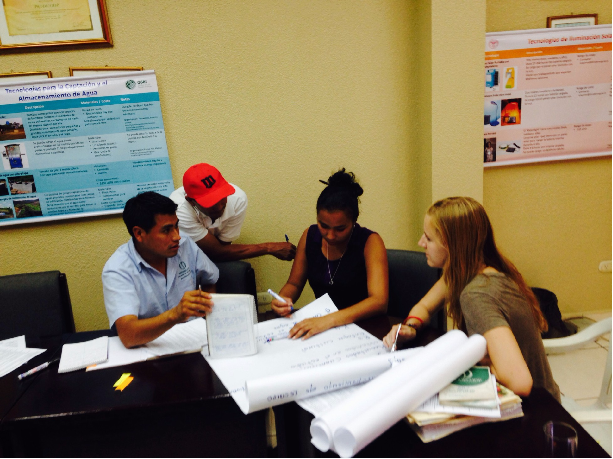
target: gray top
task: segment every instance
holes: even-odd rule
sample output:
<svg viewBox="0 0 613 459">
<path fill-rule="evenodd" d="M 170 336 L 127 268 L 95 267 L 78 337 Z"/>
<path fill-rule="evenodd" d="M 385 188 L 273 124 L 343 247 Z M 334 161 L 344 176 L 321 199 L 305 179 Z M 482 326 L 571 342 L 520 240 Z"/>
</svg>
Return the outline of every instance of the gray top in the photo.
<svg viewBox="0 0 613 459">
<path fill-rule="evenodd" d="M 518 344 L 533 379 L 533 387 L 545 387 L 559 402 L 560 398 L 559 388 L 554 381 L 538 327 L 534 320 L 529 304 L 515 283 L 503 273 L 478 274 L 465 288 L 460 297 L 460 303 L 468 335 L 477 334 L 483 335 L 487 331 L 500 326 L 505 326 L 510 328 Z"/>
</svg>

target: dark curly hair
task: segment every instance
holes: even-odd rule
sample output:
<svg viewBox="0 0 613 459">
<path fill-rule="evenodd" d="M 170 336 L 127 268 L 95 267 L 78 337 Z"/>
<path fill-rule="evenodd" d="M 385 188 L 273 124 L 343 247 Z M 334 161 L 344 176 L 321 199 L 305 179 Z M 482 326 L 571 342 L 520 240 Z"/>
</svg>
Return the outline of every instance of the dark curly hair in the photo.
<svg viewBox="0 0 613 459">
<path fill-rule="evenodd" d="M 316 207 L 317 211 L 324 210 L 331 212 L 340 210 L 345 212 L 353 222 L 357 221 L 359 214 L 359 198 L 363 193 L 363 189 L 356 180 L 355 175 L 350 172 L 346 172 L 344 167 L 330 176 L 327 182 L 319 180 L 323 183 L 327 185 L 318 198 Z"/>
</svg>

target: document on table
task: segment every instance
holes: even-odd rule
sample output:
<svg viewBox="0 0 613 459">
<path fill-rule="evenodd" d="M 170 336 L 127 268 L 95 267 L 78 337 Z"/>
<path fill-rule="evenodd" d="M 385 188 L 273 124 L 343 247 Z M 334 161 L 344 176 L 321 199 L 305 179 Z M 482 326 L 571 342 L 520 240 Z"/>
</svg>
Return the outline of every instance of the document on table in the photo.
<svg viewBox="0 0 613 459">
<path fill-rule="evenodd" d="M 103 336 L 99 338 L 84 342 L 68 344 L 64 344 L 62 348 L 62 352 L 58 370 L 58 373 L 64 373 L 74 371 L 107 361 L 108 357 L 108 346 L 109 336 Z"/>
<path fill-rule="evenodd" d="M 156 339 L 145 345 L 130 349 L 126 348 L 118 337 L 109 337 L 108 361 L 86 369 L 86 371 L 90 371 L 119 366 L 126 365 L 168 355 L 191 352 L 195 351 L 200 352 L 203 346 L 207 345 L 206 322 L 203 318 L 197 318 L 182 324 L 178 324 Z"/>
<path fill-rule="evenodd" d="M 46 349 L 30 348 L 26 348 L 25 335 L 20 336 L 0 341 L 0 377 L 4 376 L 23 365 L 36 356 L 44 352 Z"/>
</svg>

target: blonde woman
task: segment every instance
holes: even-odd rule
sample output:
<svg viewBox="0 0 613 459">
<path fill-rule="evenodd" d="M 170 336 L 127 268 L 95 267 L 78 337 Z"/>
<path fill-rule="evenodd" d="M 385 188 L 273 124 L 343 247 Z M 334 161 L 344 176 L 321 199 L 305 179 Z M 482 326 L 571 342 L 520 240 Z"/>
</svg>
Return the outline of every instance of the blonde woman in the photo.
<svg viewBox="0 0 613 459">
<path fill-rule="evenodd" d="M 515 266 L 501 254 L 496 246 L 490 221 L 482 205 L 473 199 L 465 197 L 452 197 L 435 202 L 427 211 L 424 222 L 424 232 L 418 244 L 425 249 L 428 266 L 443 268 L 443 276 L 430 292 L 412 309 L 399 334 L 399 341 L 414 338 L 419 329 L 444 302 L 455 325 L 469 334 L 481 334 L 486 338 L 488 354 L 481 363 L 489 365 L 497 380 L 521 396 L 529 395 L 533 387 L 545 387 L 556 399 L 560 399 L 559 389 L 553 378 L 539 333 L 547 329 L 547 324 L 534 295 Z M 396 325 L 384 339 L 385 344 L 391 348 L 397 329 Z"/>
</svg>

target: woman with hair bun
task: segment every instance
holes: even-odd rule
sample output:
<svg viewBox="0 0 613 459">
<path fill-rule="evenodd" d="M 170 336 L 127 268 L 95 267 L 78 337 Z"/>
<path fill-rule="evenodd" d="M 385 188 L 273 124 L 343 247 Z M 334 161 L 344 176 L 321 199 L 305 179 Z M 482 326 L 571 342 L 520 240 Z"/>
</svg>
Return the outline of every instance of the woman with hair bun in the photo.
<svg viewBox="0 0 613 459">
<path fill-rule="evenodd" d="M 443 305 L 442 297 L 455 326 L 470 334 L 481 334 L 487 341 L 487 354 L 482 363 L 490 366 L 498 381 L 520 396 L 528 396 L 533 386 L 546 388 L 556 399 L 560 401 L 559 389 L 553 378 L 541 338 L 541 332 L 547 330 L 547 324 L 536 298 L 513 263 L 501 254 L 496 245 L 490 221 L 482 205 L 473 199 L 465 197 L 451 197 L 436 202 L 427 210 L 424 222 L 424 232 L 418 244 L 424 248 L 429 266 L 443 269 L 442 277 L 428 294 L 414 306 L 402 325 L 399 336 L 400 341 L 414 338 L 423 324 Z M 392 347 L 397 329 L 396 325 L 384 339 L 385 346 Z"/>
<path fill-rule="evenodd" d="M 339 311 L 321 317 L 302 320 L 291 329 L 289 337 L 305 339 L 329 329 L 386 312 L 388 299 L 388 266 L 386 250 L 382 238 L 376 233 L 357 224 L 359 213 L 359 198 L 364 192 L 352 173 L 347 173 L 344 168 L 329 177 L 317 201 L 317 223 L 305 230 L 298 244 L 296 255 L 288 281 L 279 293 L 286 303 L 273 299 L 272 309 L 281 316 L 288 316 L 293 310 L 293 304 L 300 296 L 307 280 L 318 298 L 328 293 Z"/>
</svg>

